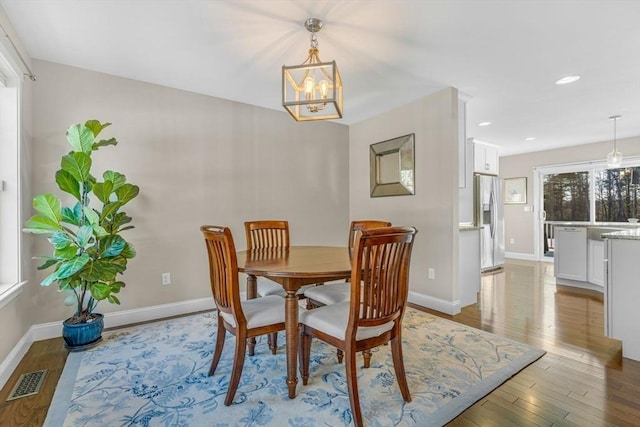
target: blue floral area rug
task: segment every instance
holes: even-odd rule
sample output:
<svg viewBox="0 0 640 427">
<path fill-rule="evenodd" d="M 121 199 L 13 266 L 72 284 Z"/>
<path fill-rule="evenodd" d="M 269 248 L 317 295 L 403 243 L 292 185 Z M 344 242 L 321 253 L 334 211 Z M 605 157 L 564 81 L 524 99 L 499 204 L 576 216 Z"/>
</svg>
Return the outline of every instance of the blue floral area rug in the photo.
<svg viewBox="0 0 640 427">
<path fill-rule="evenodd" d="M 272 356 L 264 337 L 259 338 L 254 357 L 247 356 L 234 404 L 228 407 L 223 404 L 231 371 L 235 338 L 230 333 L 215 376 L 207 377 L 214 347 L 216 324 L 215 311 L 106 332 L 103 343 L 87 352 L 70 353 L 44 426 L 276 426 L 280 427 L 349 426 L 352 422 L 344 365 L 337 362 L 335 349 L 317 340 L 312 342 L 309 385 L 303 386 L 300 379 L 295 400 L 287 397 L 285 335 L 280 333 L 278 353 Z M 403 324 L 403 347 L 405 364 L 412 402 L 403 402 L 394 373 L 389 345 L 374 350 L 370 368 L 364 369 L 359 355 L 358 382 L 363 417 L 367 426 L 437 426 L 445 424 L 525 367 L 542 356 L 544 351 L 412 309 L 408 309 Z"/>
</svg>

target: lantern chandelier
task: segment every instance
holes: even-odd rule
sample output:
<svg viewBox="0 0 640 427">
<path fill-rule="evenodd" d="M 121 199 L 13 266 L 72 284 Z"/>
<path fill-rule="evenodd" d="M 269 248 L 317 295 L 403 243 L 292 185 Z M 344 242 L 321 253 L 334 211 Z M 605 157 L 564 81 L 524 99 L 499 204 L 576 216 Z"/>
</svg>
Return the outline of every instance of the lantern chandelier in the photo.
<svg viewBox="0 0 640 427">
<path fill-rule="evenodd" d="M 310 39 L 311 43 L 308 56 L 301 65 L 282 67 L 282 105 L 296 121 L 306 121 L 336 119 L 342 118 L 343 91 L 341 78 L 335 60 L 330 62 L 322 62 L 319 57 L 317 34 L 323 26 L 323 22 L 316 18 L 311 18 L 304 21 L 304 26 L 311 34 Z"/>
<path fill-rule="evenodd" d="M 622 153 L 617 151 L 616 136 L 616 121 L 622 117 L 619 115 L 615 115 L 608 118 L 614 121 L 614 132 L 613 149 L 607 156 L 607 165 L 611 168 L 616 167 L 620 167 L 622 160 Z"/>
</svg>

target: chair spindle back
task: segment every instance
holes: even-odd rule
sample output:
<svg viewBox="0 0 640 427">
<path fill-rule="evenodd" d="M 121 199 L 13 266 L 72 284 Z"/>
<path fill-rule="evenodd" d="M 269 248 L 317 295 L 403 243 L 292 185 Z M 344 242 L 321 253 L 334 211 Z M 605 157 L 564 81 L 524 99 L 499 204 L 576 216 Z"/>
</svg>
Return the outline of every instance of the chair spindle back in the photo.
<svg viewBox="0 0 640 427">
<path fill-rule="evenodd" d="M 251 221 L 245 222 L 245 226 L 247 250 L 257 249 L 278 248 L 289 248 L 290 245 L 288 221 L 276 220 L 262 220 L 260 221 Z"/>
<path fill-rule="evenodd" d="M 412 227 L 386 227 L 360 230 L 360 237 L 356 242 L 351 279 L 352 283 L 350 320 L 347 330 L 353 333 L 353 340 L 358 327 L 377 326 L 394 320 L 402 316 L 406 306 L 408 294 L 408 280 L 411 254 L 415 235 L 418 231 Z"/>
</svg>

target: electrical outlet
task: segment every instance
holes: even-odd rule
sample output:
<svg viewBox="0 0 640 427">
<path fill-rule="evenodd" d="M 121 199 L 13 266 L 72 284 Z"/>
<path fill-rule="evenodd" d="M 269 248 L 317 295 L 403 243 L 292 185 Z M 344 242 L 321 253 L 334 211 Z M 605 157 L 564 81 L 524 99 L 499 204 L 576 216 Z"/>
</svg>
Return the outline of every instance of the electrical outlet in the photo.
<svg viewBox="0 0 640 427">
<path fill-rule="evenodd" d="M 432 280 L 436 279 L 435 278 L 435 269 L 433 268 L 428 268 L 428 278 Z"/>
<path fill-rule="evenodd" d="M 169 285 L 171 282 L 171 276 L 169 272 L 164 272 L 166 273 L 162 273 L 161 279 L 162 285 Z"/>
<path fill-rule="evenodd" d="M 515 240 L 514 238 L 510 238 L 509 242 L 512 246 L 513 245 L 515 244 Z"/>
</svg>

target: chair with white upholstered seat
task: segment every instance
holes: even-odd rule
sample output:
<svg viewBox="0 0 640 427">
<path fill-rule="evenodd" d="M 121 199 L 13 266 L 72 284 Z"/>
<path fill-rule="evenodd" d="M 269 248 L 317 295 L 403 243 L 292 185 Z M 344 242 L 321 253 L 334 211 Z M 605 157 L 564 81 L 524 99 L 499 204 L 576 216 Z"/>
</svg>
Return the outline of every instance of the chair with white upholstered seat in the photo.
<svg viewBox="0 0 640 427">
<path fill-rule="evenodd" d="M 226 330 L 236 336 L 236 340 L 232 371 L 224 404 L 228 406 L 232 403 L 240 381 L 245 355 L 245 347 L 248 338 L 252 338 L 260 335 L 269 334 L 271 351 L 276 355 L 277 347 L 271 344 L 276 342 L 275 337 L 276 333 L 285 329 L 285 303 L 283 298 L 276 296 L 268 296 L 241 302 L 236 251 L 230 228 L 210 225 L 204 225 L 200 229 L 204 236 L 208 255 L 211 288 L 217 311 L 218 326 L 214 353 L 208 376 L 213 375 L 221 357 L 225 341 Z"/>
<path fill-rule="evenodd" d="M 245 230 L 247 250 L 274 249 L 288 249 L 290 245 L 289 230 L 288 221 L 282 220 L 258 220 L 245 222 Z M 258 296 L 262 297 L 270 295 L 276 295 L 284 298 L 286 293 L 281 285 L 263 277 L 257 277 L 257 292 Z M 299 298 L 304 298 L 304 290 L 310 287 L 314 287 L 314 285 L 303 286 L 297 293 Z"/>
<path fill-rule="evenodd" d="M 351 286 L 348 279 L 344 282 L 332 283 L 328 283 L 321 287 L 312 287 L 305 290 L 305 297 L 307 297 L 307 307 L 311 308 L 349 301 L 351 290 Z M 385 227 L 391 226 L 390 222 L 378 220 L 356 220 L 351 222 L 348 237 L 349 253 L 350 257 L 352 256 L 358 231 L 366 229 Z M 368 350 L 363 352 L 364 362 L 365 369 L 370 366 L 371 354 Z M 342 351 L 338 348 L 337 353 L 338 362 L 342 364 L 343 356 Z"/>
<path fill-rule="evenodd" d="M 307 385 L 309 377 L 309 366 L 312 337 L 316 337 L 344 351 L 347 384 L 354 424 L 359 427 L 363 425 L 358 393 L 355 357 L 356 352 L 368 350 L 386 343 L 390 343 L 395 373 L 403 399 L 410 403 L 411 398 L 406 378 L 402 353 L 401 324 L 407 302 L 410 259 L 416 230 L 412 227 L 384 227 L 386 228 L 363 229 L 356 243 L 353 254 L 351 280 L 351 292 L 349 301 L 320 307 L 312 310 L 301 312 L 299 316 L 300 340 L 299 345 L 300 371 L 303 383 Z"/>
<path fill-rule="evenodd" d="M 351 290 L 348 280 L 344 282 L 332 283 L 327 283 L 321 287 L 311 287 L 305 290 L 305 295 L 308 299 L 308 303 L 309 307 L 316 307 L 348 301 Z M 366 229 L 385 227 L 391 226 L 391 222 L 376 220 L 356 220 L 351 222 L 349 232 L 348 243 L 350 256 L 352 256 L 358 231 Z"/>
</svg>

